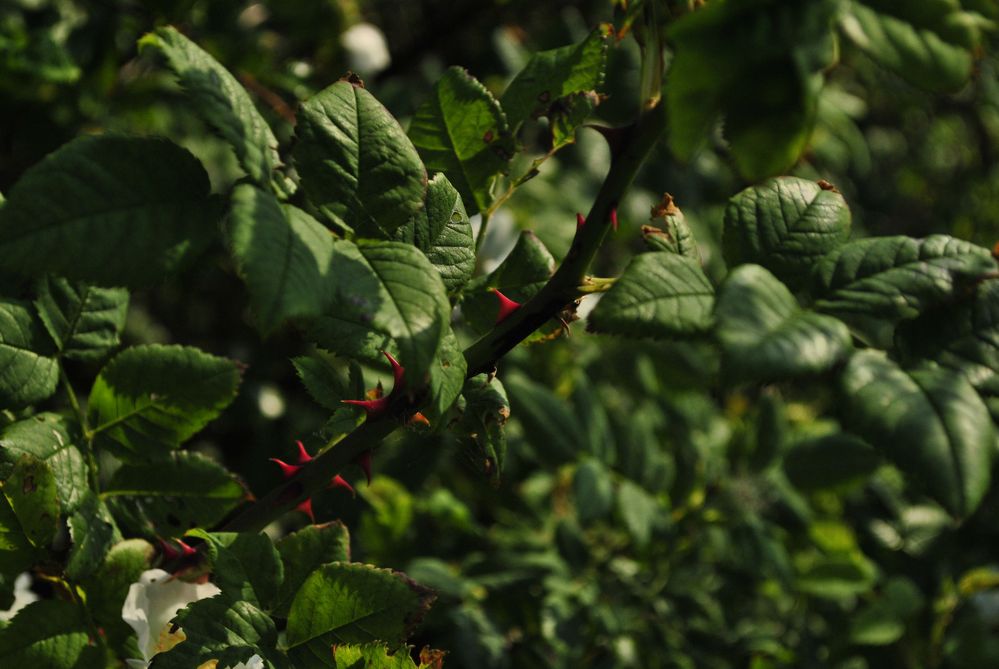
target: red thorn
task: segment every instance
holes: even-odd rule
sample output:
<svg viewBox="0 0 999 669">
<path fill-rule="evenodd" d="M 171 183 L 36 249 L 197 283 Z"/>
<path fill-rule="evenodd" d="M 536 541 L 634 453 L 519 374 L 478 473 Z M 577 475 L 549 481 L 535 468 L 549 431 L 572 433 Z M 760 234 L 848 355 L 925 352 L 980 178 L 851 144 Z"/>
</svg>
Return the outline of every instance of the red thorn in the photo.
<svg viewBox="0 0 999 669">
<path fill-rule="evenodd" d="M 158 540 L 164 557 L 168 560 L 174 560 L 180 557 L 181 553 L 164 539 L 160 538 Z"/>
<path fill-rule="evenodd" d="M 497 326 L 512 314 L 523 305 L 503 295 L 499 290 L 494 288 L 491 292 L 495 294 L 499 302 L 499 309 L 496 321 Z"/>
<path fill-rule="evenodd" d="M 346 481 L 343 477 L 338 474 L 332 478 L 328 487 L 333 488 L 339 487 L 343 488 L 349 492 L 352 496 L 356 496 L 356 492 L 349 482 Z"/>
<path fill-rule="evenodd" d="M 366 413 L 369 417 L 375 417 L 380 415 L 386 411 L 389 401 L 388 397 L 384 396 L 376 399 L 360 400 L 341 400 L 342 403 L 360 407 L 364 409 Z"/>
<path fill-rule="evenodd" d="M 159 542 L 161 546 L 164 557 L 169 560 L 175 560 L 184 557 L 190 557 L 198 552 L 193 548 L 180 539 L 171 540 L 176 543 L 179 549 L 174 547 L 170 542 L 160 538 Z"/>
<path fill-rule="evenodd" d="M 356 459 L 356 463 L 364 472 L 367 480 L 367 484 L 370 486 L 372 475 L 371 471 L 372 461 L 372 452 L 369 450 L 363 453 Z"/>
<path fill-rule="evenodd" d="M 178 539 L 176 542 L 180 546 L 181 552 L 183 557 L 189 557 L 196 554 L 197 550 L 188 545 L 183 541 Z"/>
<path fill-rule="evenodd" d="M 610 213 L 610 218 L 612 227 L 615 232 L 617 231 L 619 226 L 616 208 L 613 208 Z"/>
<path fill-rule="evenodd" d="M 296 506 L 296 510 L 300 511 L 304 513 L 309 517 L 313 524 L 315 524 L 315 518 L 314 513 L 312 507 L 312 501 L 311 497 L 306 499 L 302 502 Z"/>
<path fill-rule="evenodd" d="M 586 221 L 582 214 L 578 213 L 576 215 L 577 226 L 577 230 L 583 227 L 584 226 Z"/>
<path fill-rule="evenodd" d="M 404 379 L 405 369 L 388 351 L 382 351 L 392 366 L 394 383 L 393 392 L 400 387 Z"/>
<path fill-rule="evenodd" d="M 297 439 L 296 444 L 298 448 L 298 461 L 300 465 L 310 462 L 312 458 L 304 446 L 303 442 Z"/>
<path fill-rule="evenodd" d="M 293 477 L 302 467 L 299 465 L 290 465 L 277 458 L 270 458 L 269 460 L 277 464 L 281 470 L 284 477 L 289 478 Z"/>
</svg>

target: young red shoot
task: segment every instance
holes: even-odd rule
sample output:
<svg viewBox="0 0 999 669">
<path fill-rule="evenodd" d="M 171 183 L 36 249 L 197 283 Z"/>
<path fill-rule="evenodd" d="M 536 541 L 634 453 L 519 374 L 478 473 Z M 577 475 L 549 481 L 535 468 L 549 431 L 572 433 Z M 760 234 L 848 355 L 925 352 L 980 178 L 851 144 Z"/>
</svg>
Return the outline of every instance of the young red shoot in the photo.
<svg viewBox="0 0 999 669">
<path fill-rule="evenodd" d="M 577 230 L 581 229 L 584 226 L 586 221 L 584 217 L 580 213 L 576 213 Z"/>
<path fill-rule="evenodd" d="M 616 232 L 619 226 L 617 212 L 616 208 L 612 208 L 610 215 L 610 218 L 612 229 Z"/>
<path fill-rule="evenodd" d="M 409 426 L 421 425 L 425 427 L 431 427 L 430 422 L 425 415 L 420 412 L 415 412 L 410 418 L 408 422 Z"/>
</svg>

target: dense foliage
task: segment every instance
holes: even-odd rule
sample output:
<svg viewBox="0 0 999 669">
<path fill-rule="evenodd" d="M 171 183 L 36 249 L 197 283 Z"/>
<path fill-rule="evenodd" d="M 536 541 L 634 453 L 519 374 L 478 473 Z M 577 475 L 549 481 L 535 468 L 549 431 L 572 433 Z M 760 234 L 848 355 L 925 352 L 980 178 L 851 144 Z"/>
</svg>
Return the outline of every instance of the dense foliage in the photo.
<svg viewBox="0 0 999 669">
<path fill-rule="evenodd" d="M 999 229 L 998 7 L 988 0 L 595 0 L 591 2 L 251 2 L 16 0 L 0 7 L 0 405 L 0 609 L 0 666 L 69 668 L 574 667 L 985 667 L 999 663 L 999 486 L 993 482 L 999 412 L 999 272 L 992 245 Z"/>
</svg>

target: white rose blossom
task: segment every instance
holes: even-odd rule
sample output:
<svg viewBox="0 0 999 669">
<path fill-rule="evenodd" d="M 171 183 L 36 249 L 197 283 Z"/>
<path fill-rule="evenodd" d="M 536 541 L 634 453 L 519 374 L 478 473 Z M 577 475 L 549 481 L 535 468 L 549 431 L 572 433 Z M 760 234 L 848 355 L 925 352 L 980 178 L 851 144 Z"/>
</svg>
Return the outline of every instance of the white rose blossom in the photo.
<svg viewBox="0 0 999 669">
<path fill-rule="evenodd" d="M 39 598 L 30 588 L 32 581 L 30 573 L 24 572 L 17 577 L 14 584 L 14 601 L 11 608 L 4 611 L 0 611 L 0 621 L 10 621 L 18 612 L 29 604 L 38 600 Z"/>
<path fill-rule="evenodd" d="M 374 75 L 388 67 L 391 61 L 390 55 L 384 35 L 377 27 L 369 23 L 362 22 L 352 26 L 341 35 L 341 43 L 347 54 L 351 69 L 363 76 Z"/>
<path fill-rule="evenodd" d="M 192 602 L 217 595 L 222 591 L 212 583 L 197 584 L 188 583 L 173 577 L 166 571 L 158 569 L 144 571 L 138 582 L 131 584 L 122 609 L 122 618 L 135 632 L 138 638 L 138 645 L 144 660 L 128 659 L 128 665 L 133 669 L 145 669 L 155 654 L 166 651 L 185 639 L 183 631 L 178 629 L 171 633 L 170 620 L 182 609 Z M 244 668 L 241 664 L 231 669 L 262 669 L 262 663 L 253 665 L 254 656 Z"/>
</svg>

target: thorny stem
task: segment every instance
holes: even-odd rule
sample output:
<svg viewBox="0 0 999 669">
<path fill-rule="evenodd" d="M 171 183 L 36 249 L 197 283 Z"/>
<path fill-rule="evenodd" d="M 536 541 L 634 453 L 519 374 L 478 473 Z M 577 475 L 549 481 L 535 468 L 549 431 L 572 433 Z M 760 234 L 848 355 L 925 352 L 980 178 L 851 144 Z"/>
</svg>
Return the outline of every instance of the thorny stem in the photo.
<svg viewBox="0 0 999 669">
<path fill-rule="evenodd" d="M 539 293 L 464 351 L 468 367 L 467 378 L 492 371 L 500 358 L 579 297 L 579 288 L 584 282 L 585 274 L 610 228 L 610 215 L 620 202 L 639 169 L 665 130 L 666 120 L 662 104 L 643 111 L 637 123 L 626 130 L 614 149 L 610 169 L 586 218 L 587 224 L 577 229 L 576 236 L 563 263 Z M 233 517 L 221 528 L 226 531 L 257 531 L 313 494 L 327 487 L 332 477 L 364 453 L 375 447 L 419 408 L 421 399 L 403 394 L 393 400 L 383 416 L 369 420 L 334 445 L 330 445 L 295 475 Z M 479 235 L 478 246 L 484 236 L 484 226 Z"/>
<path fill-rule="evenodd" d="M 501 357 L 573 301 L 588 269 L 610 227 L 610 215 L 623 197 L 640 167 L 665 129 L 665 112 L 660 104 L 643 112 L 637 123 L 627 130 L 612 158 L 611 167 L 586 218 L 587 224 L 579 228 L 565 260 L 541 291 L 508 318 L 464 351 L 469 377 L 490 372 Z"/>
</svg>

